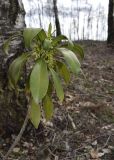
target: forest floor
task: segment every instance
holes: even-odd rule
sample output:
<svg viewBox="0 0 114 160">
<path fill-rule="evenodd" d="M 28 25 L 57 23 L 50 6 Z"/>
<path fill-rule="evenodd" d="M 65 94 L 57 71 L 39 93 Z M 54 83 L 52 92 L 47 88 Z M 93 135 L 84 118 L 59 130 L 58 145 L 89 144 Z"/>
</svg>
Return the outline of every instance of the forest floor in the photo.
<svg viewBox="0 0 114 160">
<path fill-rule="evenodd" d="M 45 123 L 44 122 L 40 125 L 38 130 L 31 130 L 22 138 L 20 143 L 14 148 L 13 152 L 9 158 L 9 160 L 94 160 L 114 160 L 114 50 L 106 47 L 108 46 L 104 42 L 87 42 L 83 44 L 85 52 L 85 56 L 84 60 L 82 64 L 82 68 L 86 78 L 86 80 L 81 73 L 78 77 L 72 77 L 71 83 L 65 88 L 66 92 L 65 96 L 65 100 L 62 105 L 55 100 L 55 113 L 53 118 L 51 122 Z M 0 143 L 0 151 L 4 154 L 14 139 L 15 135 L 12 135 L 12 138 L 8 137 Z"/>
</svg>

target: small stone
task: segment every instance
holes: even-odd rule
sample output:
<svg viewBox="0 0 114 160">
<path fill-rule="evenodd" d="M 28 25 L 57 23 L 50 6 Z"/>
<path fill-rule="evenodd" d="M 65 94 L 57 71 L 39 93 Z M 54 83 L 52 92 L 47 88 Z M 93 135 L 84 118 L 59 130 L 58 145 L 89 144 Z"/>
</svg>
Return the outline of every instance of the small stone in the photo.
<svg viewBox="0 0 114 160">
<path fill-rule="evenodd" d="M 20 150 L 21 149 L 17 147 L 13 149 L 13 151 L 14 153 L 18 153 Z"/>
<path fill-rule="evenodd" d="M 91 144 L 94 146 L 98 145 L 97 144 L 97 140 L 96 140 Z"/>
</svg>

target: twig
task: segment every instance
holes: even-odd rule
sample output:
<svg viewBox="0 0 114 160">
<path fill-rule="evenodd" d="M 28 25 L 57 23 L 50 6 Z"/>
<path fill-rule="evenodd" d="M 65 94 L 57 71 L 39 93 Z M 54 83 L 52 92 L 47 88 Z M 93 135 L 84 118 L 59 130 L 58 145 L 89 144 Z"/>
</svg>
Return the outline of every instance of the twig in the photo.
<svg viewBox="0 0 114 160">
<path fill-rule="evenodd" d="M 110 134 L 107 139 L 106 142 L 102 148 L 103 149 L 107 146 L 112 135 L 113 134 Z"/>
<path fill-rule="evenodd" d="M 3 155 L 0 151 L 0 158 L 3 158 Z"/>
<path fill-rule="evenodd" d="M 74 122 L 72 117 L 71 117 L 69 113 L 68 114 L 68 119 L 69 119 L 74 130 L 76 130 L 76 126 Z"/>
<path fill-rule="evenodd" d="M 87 78 L 82 69 L 81 68 L 81 72 L 86 82 L 87 84 L 88 82 Z"/>
<path fill-rule="evenodd" d="M 54 157 L 57 157 L 57 155 L 56 155 L 48 148 L 49 153 Z"/>
<path fill-rule="evenodd" d="M 13 143 L 6 154 L 3 158 L 3 160 L 7 160 L 8 157 L 13 150 L 20 140 L 22 136 L 22 135 L 24 132 L 28 122 L 29 118 L 29 113 L 30 107 L 29 105 L 28 109 L 24 122 L 20 131 L 18 135 Z"/>
</svg>

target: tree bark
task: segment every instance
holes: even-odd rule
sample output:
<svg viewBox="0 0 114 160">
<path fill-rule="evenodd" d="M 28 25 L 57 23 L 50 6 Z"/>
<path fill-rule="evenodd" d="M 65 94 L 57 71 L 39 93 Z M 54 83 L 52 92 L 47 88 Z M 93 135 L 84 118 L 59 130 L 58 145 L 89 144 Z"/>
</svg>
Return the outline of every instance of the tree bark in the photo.
<svg viewBox="0 0 114 160">
<path fill-rule="evenodd" d="M 19 117 L 22 117 L 22 111 L 24 107 L 22 106 L 26 103 L 25 102 L 22 97 L 24 96 L 16 97 L 15 92 L 9 91 L 8 87 L 7 73 L 9 65 L 14 58 L 15 57 L 23 51 L 22 39 L 18 37 L 17 39 L 12 41 L 11 46 L 11 48 L 8 56 L 3 53 L 2 46 L 5 40 L 9 38 L 11 35 L 16 33 L 17 31 L 22 30 L 22 29 L 25 25 L 24 19 L 25 13 L 21 0 L 20 1 L 16 0 L 0 0 L 0 136 L 4 135 L 5 133 L 10 134 L 11 134 L 16 131 L 17 131 L 18 133 L 19 129 L 17 125 L 18 124 L 22 121 L 23 121 L 23 119 Z M 21 105 L 17 104 L 18 100 L 20 101 Z M 23 114 L 25 114 L 24 112 L 23 110 Z"/>
<path fill-rule="evenodd" d="M 59 35 L 61 35 L 61 31 L 59 19 L 58 14 L 57 1 L 58 0 L 53 0 L 53 7 L 55 18 L 56 32 L 57 37 Z"/>
<path fill-rule="evenodd" d="M 109 9 L 108 14 L 108 34 L 107 43 L 110 44 L 114 44 L 114 0 L 109 0 L 109 7 L 108 11 Z"/>
</svg>

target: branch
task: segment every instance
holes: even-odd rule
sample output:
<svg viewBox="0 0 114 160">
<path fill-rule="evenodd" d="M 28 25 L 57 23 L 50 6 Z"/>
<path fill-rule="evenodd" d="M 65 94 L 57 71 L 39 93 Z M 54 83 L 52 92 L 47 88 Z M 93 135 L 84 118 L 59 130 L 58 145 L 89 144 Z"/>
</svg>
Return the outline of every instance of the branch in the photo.
<svg viewBox="0 0 114 160">
<path fill-rule="evenodd" d="M 29 114 L 30 106 L 28 108 L 27 114 L 25 118 L 24 122 L 20 131 L 18 135 L 13 143 L 6 154 L 3 158 L 3 160 L 7 160 L 8 157 L 11 153 L 20 140 L 26 128 L 29 118 Z"/>
</svg>

